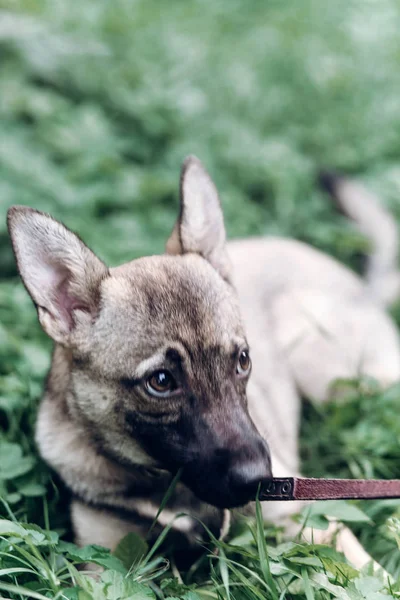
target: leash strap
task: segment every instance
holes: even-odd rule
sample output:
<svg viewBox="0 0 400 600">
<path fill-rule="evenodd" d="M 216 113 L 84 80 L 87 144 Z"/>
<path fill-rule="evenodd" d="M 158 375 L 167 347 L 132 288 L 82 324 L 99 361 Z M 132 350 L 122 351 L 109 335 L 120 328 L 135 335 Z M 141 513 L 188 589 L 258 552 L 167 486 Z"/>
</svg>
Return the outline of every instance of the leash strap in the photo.
<svg viewBox="0 0 400 600">
<path fill-rule="evenodd" d="M 367 499 L 400 498 L 400 480 L 325 479 L 307 478 L 297 478 L 289 477 L 287 478 L 274 478 L 265 482 L 261 487 L 259 497 L 261 501 L 274 501 L 313 500 L 354 499 Z"/>
</svg>

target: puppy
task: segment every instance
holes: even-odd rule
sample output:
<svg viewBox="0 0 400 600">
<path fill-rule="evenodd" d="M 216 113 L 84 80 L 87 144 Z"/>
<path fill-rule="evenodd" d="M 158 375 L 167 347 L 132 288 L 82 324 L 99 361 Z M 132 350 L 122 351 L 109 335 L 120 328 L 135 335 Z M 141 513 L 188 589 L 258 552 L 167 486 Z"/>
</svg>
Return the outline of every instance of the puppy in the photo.
<svg viewBox="0 0 400 600">
<path fill-rule="evenodd" d="M 370 234 L 375 246 L 366 283 L 341 264 L 300 242 L 277 238 L 226 242 L 222 211 L 215 186 L 199 160 L 190 156 L 183 164 L 180 185 L 181 212 L 163 255 L 141 258 L 115 268 L 108 268 L 75 234 L 49 216 L 26 207 L 12 207 L 8 214 L 8 224 L 19 272 L 36 307 L 42 328 L 55 342 L 52 363 L 38 417 L 36 439 L 42 457 L 56 470 L 72 493 L 71 516 L 78 544 L 96 543 L 112 548 L 132 529 L 145 536 L 175 472 L 181 470 L 181 478 L 167 506 L 158 517 L 159 528 L 172 520 L 176 513 L 184 512 L 188 515 L 175 520 L 173 528 L 181 543 L 190 545 L 203 534 L 199 519 L 217 535 L 228 526 L 228 508 L 246 505 L 255 495 L 259 482 L 273 476 L 299 476 L 298 433 L 301 395 L 323 402 L 328 396 L 331 383 L 337 378 L 369 375 L 386 385 L 400 379 L 400 350 L 398 334 L 383 305 L 397 296 L 400 278 L 396 270 L 397 234 L 391 219 L 374 199 L 348 181 L 326 176 L 325 181 L 344 209 Z M 329 536 L 338 535 L 338 544 L 357 567 L 370 559 L 349 531 L 331 527 Z M 299 509 L 299 503 L 263 503 L 264 519 L 285 524 L 289 532 L 295 532 L 289 515 Z"/>
</svg>

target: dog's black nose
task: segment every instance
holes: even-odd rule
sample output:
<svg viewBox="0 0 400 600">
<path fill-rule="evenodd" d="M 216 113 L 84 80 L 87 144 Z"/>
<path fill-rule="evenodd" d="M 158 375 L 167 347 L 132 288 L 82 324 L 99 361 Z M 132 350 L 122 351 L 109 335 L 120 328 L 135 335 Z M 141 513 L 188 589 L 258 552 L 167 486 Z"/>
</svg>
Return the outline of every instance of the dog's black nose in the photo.
<svg viewBox="0 0 400 600">
<path fill-rule="evenodd" d="M 192 463 L 183 470 L 182 479 L 195 493 L 198 497 L 208 503 L 221 508 L 230 508 L 242 506 L 256 499 L 259 484 L 272 478 L 270 454 L 265 443 L 257 445 L 253 456 L 249 456 L 249 452 L 236 453 L 233 458 L 228 451 L 219 451 L 215 461 L 203 463 Z"/>
<path fill-rule="evenodd" d="M 272 473 L 269 455 L 265 455 L 257 460 L 250 460 L 245 462 L 241 462 L 232 466 L 229 472 L 229 486 L 231 490 L 233 503 L 246 503 L 252 500 L 255 500 L 259 484 L 261 482 L 272 478 Z"/>
<path fill-rule="evenodd" d="M 201 451 L 197 450 L 197 455 L 194 460 L 187 462 L 183 469 L 181 479 L 198 497 L 208 503 L 220 508 L 231 508 L 241 506 L 255 500 L 259 484 L 272 478 L 271 465 L 271 456 L 267 443 L 261 436 L 245 412 L 232 420 L 232 414 L 227 416 L 225 427 L 218 436 L 210 434 L 210 426 L 205 427 L 202 438 Z M 204 442 L 208 433 L 208 445 Z"/>
</svg>

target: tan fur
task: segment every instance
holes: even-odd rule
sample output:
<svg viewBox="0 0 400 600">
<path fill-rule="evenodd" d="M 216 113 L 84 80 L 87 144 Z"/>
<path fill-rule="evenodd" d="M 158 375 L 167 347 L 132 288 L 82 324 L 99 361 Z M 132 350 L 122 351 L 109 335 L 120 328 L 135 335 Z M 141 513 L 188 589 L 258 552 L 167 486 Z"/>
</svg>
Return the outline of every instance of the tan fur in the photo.
<svg viewBox="0 0 400 600">
<path fill-rule="evenodd" d="M 234 448 L 238 455 L 247 457 L 246 436 L 253 436 L 253 422 L 263 438 L 269 443 L 274 476 L 294 476 L 299 474 L 298 435 L 301 394 L 322 402 L 329 397 L 331 383 L 339 377 L 375 376 L 384 386 L 400 379 L 400 344 L 395 326 L 360 278 L 327 256 L 299 242 L 277 238 L 236 241 L 225 245 L 223 218 L 214 184 L 197 158 L 186 160 L 181 179 L 181 214 L 167 245 L 167 255 L 142 258 L 110 270 L 73 234 L 44 214 L 20 206 L 9 211 L 9 227 L 21 276 L 38 309 L 41 324 L 56 344 L 46 390 L 39 412 L 36 439 L 42 456 L 60 475 L 75 496 L 71 513 L 78 543 L 96 543 L 111 547 L 130 529 L 145 534 L 171 479 L 167 451 L 156 452 L 135 432 L 147 423 L 160 430 L 160 439 L 177 421 L 189 402 L 197 398 L 198 417 L 224 449 Z M 200 519 L 217 532 L 224 528 L 227 513 L 201 501 L 188 486 L 181 483 L 158 522 L 163 525 L 183 510 Z M 155 402 L 135 383 L 159 368 L 175 368 L 166 356 L 172 352 L 184 366 L 188 392 Z M 251 349 L 252 373 L 245 392 L 243 383 L 227 370 L 229 356 L 248 343 Z M 301 507 L 300 503 L 263 503 L 264 519 L 284 523 L 291 534 L 297 529 L 289 516 Z M 356 566 L 362 566 L 370 558 L 347 530 L 339 533 L 341 548 Z M 190 544 L 203 532 L 195 519 L 187 516 L 174 527 Z M 252 457 L 239 464 L 247 471 L 261 472 L 260 459 Z M 201 452 L 208 453 L 207 442 L 199 440 Z"/>
</svg>

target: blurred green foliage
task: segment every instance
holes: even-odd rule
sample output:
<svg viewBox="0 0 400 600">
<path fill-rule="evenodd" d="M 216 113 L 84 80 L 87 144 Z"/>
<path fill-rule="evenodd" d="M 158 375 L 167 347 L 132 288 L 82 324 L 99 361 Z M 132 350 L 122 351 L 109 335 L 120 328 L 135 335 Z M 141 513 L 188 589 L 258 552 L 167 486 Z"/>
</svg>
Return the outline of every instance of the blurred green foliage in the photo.
<svg viewBox="0 0 400 600">
<path fill-rule="evenodd" d="M 306 0 L 285 3 L 274 0 L 202 0 L 158 2 L 154 0 L 80 0 L 0 0 L 0 492 L 21 522 L 30 520 L 62 530 L 65 526 L 49 474 L 36 455 L 33 439 L 35 410 L 49 363 L 51 345 L 39 329 L 32 304 L 16 277 L 16 269 L 6 229 L 5 214 L 11 204 L 26 204 L 51 213 L 78 233 L 110 265 L 162 250 L 177 213 L 178 172 L 184 156 L 193 152 L 203 160 L 220 189 L 229 236 L 281 234 L 304 239 L 357 268 L 357 258 L 369 245 L 332 207 L 315 182 L 321 166 L 360 176 L 400 218 L 400 66 L 400 4 L 395 0 L 338 0 L 330 3 Z M 322 409 L 308 407 L 302 437 L 305 471 L 313 475 L 333 475 L 399 477 L 399 390 L 380 395 L 355 385 L 345 406 L 340 401 Z M 247 531 L 240 551 L 221 546 L 220 570 L 209 570 L 218 597 L 254 598 L 267 592 L 257 580 L 268 572 L 257 552 L 261 549 Z M 330 577 L 340 561 L 331 554 L 328 558 L 311 547 L 298 546 L 275 553 L 268 547 L 270 559 L 279 561 L 275 575 L 285 578 L 289 563 L 296 580 L 288 590 L 292 597 L 311 599 L 330 560 Z M 358 532 L 370 551 L 383 560 L 393 573 L 399 573 L 398 531 L 399 503 L 370 503 L 364 507 L 376 526 L 358 525 Z M 341 563 L 337 583 L 349 590 L 349 598 L 367 598 L 366 586 L 378 595 L 377 583 L 355 583 Z M 225 582 L 243 585 L 243 574 L 234 570 L 235 555 L 252 570 L 250 592 L 231 593 Z M 181 597 L 193 597 L 170 580 L 159 587 Z M 344 597 L 329 589 L 331 579 L 316 598 Z M 53 549 L 42 559 L 58 566 Z M 389 528 L 385 520 L 396 512 L 394 519 Z"/>
<path fill-rule="evenodd" d="M 362 243 L 339 218 L 333 219 L 330 208 L 315 186 L 315 172 L 324 165 L 365 175 L 388 202 L 396 202 L 400 189 L 400 172 L 398 167 L 400 115 L 398 110 L 400 9 L 395 1 L 370 2 L 337 0 L 332 6 L 312 0 L 289 3 L 254 1 L 250 7 L 243 0 L 229 2 L 193 1 L 189 3 L 121 0 L 110 3 L 94 0 L 71 3 L 60 0 L 2 0 L 0 27 L 0 130 L 0 214 L 14 203 L 30 204 L 68 222 L 106 259 L 114 263 L 145 253 L 161 251 L 175 214 L 178 168 L 186 153 L 198 153 L 216 179 L 222 195 L 229 233 L 233 236 L 278 232 L 303 238 L 346 258 Z M 2 272 L 13 273 L 14 268 L 2 218 L 1 259 Z"/>
</svg>

